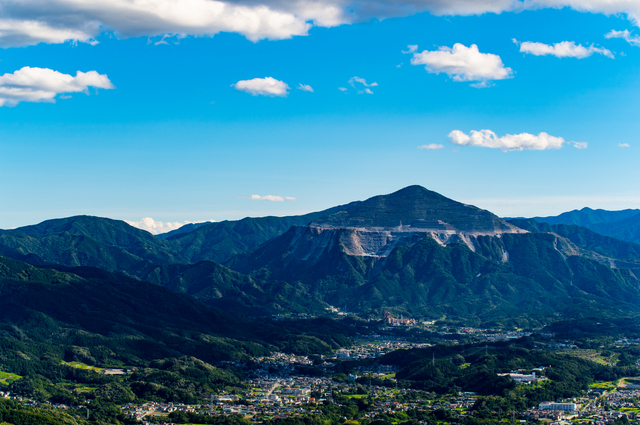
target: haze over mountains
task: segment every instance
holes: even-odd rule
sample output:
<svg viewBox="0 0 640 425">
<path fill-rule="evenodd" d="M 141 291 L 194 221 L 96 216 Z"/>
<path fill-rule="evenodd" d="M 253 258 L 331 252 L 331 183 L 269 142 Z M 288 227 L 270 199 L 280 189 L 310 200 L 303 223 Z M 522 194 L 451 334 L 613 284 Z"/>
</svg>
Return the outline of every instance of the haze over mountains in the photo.
<svg viewBox="0 0 640 425">
<path fill-rule="evenodd" d="M 304 312 L 321 314 L 333 306 L 366 317 L 381 317 L 385 310 L 420 318 L 489 323 L 541 324 L 556 319 L 601 315 L 615 317 L 638 313 L 640 258 L 640 245 L 612 238 L 575 225 L 549 224 L 553 217 L 505 221 L 485 210 L 460 203 L 418 186 L 411 186 L 396 192 L 302 216 L 252 218 L 194 226 L 157 237 L 117 220 L 84 216 L 53 220 L 13 230 L 0 231 L 0 255 L 39 266 L 94 267 L 133 278 L 122 282 L 150 282 L 189 295 L 210 306 L 248 316 Z M 556 218 L 556 223 L 567 222 L 618 228 L 635 217 L 633 211 L 607 212 L 586 209 Z"/>
</svg>

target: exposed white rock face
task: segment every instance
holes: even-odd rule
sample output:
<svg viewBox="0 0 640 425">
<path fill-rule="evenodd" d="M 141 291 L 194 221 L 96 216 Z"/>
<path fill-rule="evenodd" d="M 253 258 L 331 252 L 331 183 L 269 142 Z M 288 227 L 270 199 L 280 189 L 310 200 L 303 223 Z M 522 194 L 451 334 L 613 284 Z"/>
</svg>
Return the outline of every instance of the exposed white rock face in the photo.
<svg viewBox="0 0 640 425">
<path fill-rule="evenodd" d="M 422 223 L 417 226 L 411 225 L 407 226 L 403 225 L 393 228 L 371 227 L 353 227 L 311 226 L 318 231 L 323 232 L 340 229 L 340 244 L 347 255 L 362 256 L 387 257 L 397 245 L 411 246 L 425 237 L 430 237 L 443 246 L 451 243 L 464 242 L 472 251 L 476 251 L 475 241 L 478 236 L 486 236 L 499 237 L 505 233 L 528 233 L 524 230 L 511 225 L 508 229 L 501 228 L 490 231 L 461 231 L 450 225 L 441 221 Z M 508 261 L 508 254 L 503 260 Z"/>
<path fill-rule="evenodd" d="M 486 231 L 471 232 L 458 230 L 449 224 L 439 221 L 437 222 L 421 223 L 417 226 L 409 225 L 400 225 L 392 228 L 374 227 L 342 227 L 326 225 L 314 225 L 303 227 L 298 227 L 289 245 L 291 260 L 304 261 L 314 263 L 320 260 L 322 256 L 338 246 L 341 251 L 348 255 L 355 256 L 386 258 L 398 245 L 411 246 L 426 237 L 431 237 L 442 246 L 459 242 L 465 243 L 472 251 L 476 251 L 477 237 L 482 236 L 500 237 L 503 233 L 528 233 L 514 226 Z M 508 261 L 508 255 L 505 251 L 502 255 L 502 261 Z"/>
<path fill-rule="evenodd" d="M 443 246 L 455 243 L 465 243 L 473 252 L 480 251 L 485 255 L 496 256 L 495 261 L 509 262 L 509 254 L 504 251 L 503 244 L 478 239 L 482 237 L 499 238 L 506 233 L 529 233 L 506 222 L 488 211 L 457 202 L 419 186 L 410 186 L 394 193 L 371 198 L 316 220 L 305 226 L 293 228 L 287 233 L 288 245 L 285 251 L 279 251 L 284 264 L 305 263 L 306 268 L 325 261 L 327 268 L 340 255 L 366 257 L 378 265 L 383 264 L 397 246 L 412 246 L 425 238 L 431 238 Z"/>
</svg>

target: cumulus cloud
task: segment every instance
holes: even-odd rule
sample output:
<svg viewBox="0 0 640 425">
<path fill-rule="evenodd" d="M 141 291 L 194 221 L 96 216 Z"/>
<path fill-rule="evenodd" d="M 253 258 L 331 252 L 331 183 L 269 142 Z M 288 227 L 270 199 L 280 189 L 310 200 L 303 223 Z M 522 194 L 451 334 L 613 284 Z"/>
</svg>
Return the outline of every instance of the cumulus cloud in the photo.
<svg viewBox="0 0 640 425">
<path fill-rule="evenodd" d="M 289 86 L 282 81 L 277 80 L 271 77 L 266 77 L 264 78 L 256 78 L 249 80 L 241 80 L 231 86 L 237 90 L 246 92 L 256 96 L 258 95 L 286 97 L 288 93 Z"/>
<path fill-rule="evenodd" d="M 571 142 L 575 148 L 580 149 L 585 149 L 588 147 L 588 143 L 586 142 Z"/>
<path fill-rule="evenodd" d="M 444 146 L 440 144 L 431 143 L 433 144 L 424 145 L 417 147 L 420 149 L 431 150 L 442 149 Z"/>
<path fill-rule="evenodd" d="M 6 73 L 0 77 L 0 106 L 14 106 L 21 102 L 47 102 L 54 103 L 56 96 L 65 93 L 88 92 L 89 87 L 108 89 L 113 89 L 114 86 L 106 75 L 99 74 L 95 71 L 82 72 L 77 71 L 75 76 L 61 73 L 47 68 L 24 67 L 12 73 Z"/>
<path fill-rule="evenodd" d="M 475 87 L 482 87 L 487 86 L 487 82 L 493 80 L 499 80 L 511 78 L 513 73 L 512 68 L 505 68 L 501 59 L 498 55 L 486 53 L 481 53 L 475 44 L 467 47 L 457 42 L 452 48 L 444 46 L 435 51 L 414 52 L 411 61 L 412 65 L 425 65 L 425 68 L 428 72 L 438 74 L 442 72 L 450 76 L 453 80 L 458 82 L 475 81 L 479 82 Z"/>
<path fill-rule="evenodd" d="M 291 201 L 295 201 L 296 199 L 295 197 L 281 196 L 267 195 L 263 196 L 255 194 L 244 198 L 248 199 L 261 201 L 280 202 Z"/>
<path fill-rule="evenodd" d="M 451 142 L 457 145 L 464 146 L 476 146 L 499 149 L 506 151 L 538 150 L 557 149 L 561 148 L 566 141 L 561 137 L 555 137 L 543 132 L 536 135 L 524 133 L 499 137 L 492 130 L 484 130 L 476 131 L 472 130 L 469 135 L 459 130 L 452 131 L 448 136 Z M 574 146 L 581 148 L 586 147 L 586 142 L 583 146 L 580 142 L 573 142 Z"/>
<path fill-rule="evenodd" d="M 551 55 L 560 58 L 568 57 L 581 59 L 589 57 L 595 53 L 603 55 L 610 58 L 614 58 L 613 54 L 609 49 L 593 46 L 585 47 L 581 45 L 577 45 L 572 41 L 564 41 L 553 45 L 549 45 L 537 42 L 524 42 L 520 43 L 516 40 L 514 40 L 515 43 L 520 45 L 520 52 L 541 56 Z"/>
<path fill-rule="evenodd" d="M 61 43 L 69 40 L 83 42 L 89 42 L 103 32 L 110 31 L 122 38 L 144 36 L 154 37 L 167 35 L 192 36 L 209 36 L 222 32 L 240 33 L 252 41 L 263 39 L 283 39 L 298 35 L 306 35 L 311 25 L 330 26 L 345 23 L 343 10 L 331 1 L 318 1 L 304 0 L 288 6 L 267 0 L 261 2 L 249 1 L 185 0 L 114 0 L 98 2 L 91 0 L 23 0 L 19 1 L 0 0 L 3 12 L 0 21 L 0 47 L 32 45 L 39 43 Z"/>
<path fill-rule="evenodd" d="M 137 37 L 158 37 L 161 44 L 165 35 L 182 37 L 191 36 L 212 36 L 221 32 L 238 33 L 253 41 L 264 39 L 274 40 L 307 35 L 312 26 L 331 27 L 375 18 L 380 19 L 412 15 L 424 11 L 437 16 L 474 15 L 514 11 L 569 7 L 579 11 L 609 15 L 624 14 L 637 25 L 640 14 L 640 3 L 636 0 L 379 0 L 375 1 L 333 0 L 121 0 L 98 1 L 92 0 L 0 0 L 0 47 L 11 47 L 31 45 L 41 43 L 62 43 L 66 41 L 94 43 L 96 37 L 106 32 L 113 33 L 120 38 Z"/>
<path fill-rule="evenodd" d="M 313 88 L 309 85 L 302 84 L 300 83 L 297 88 L 300 90 L 306 91 L 309 92 L 314 92 Z"/>
<path fill-rule="evenodd" d="M 627 143 L 620 143 L 619 142 L 618 147 L 626 148 L 628 148 L 631 146 Z"/>
<path fill-rule="evenodd" d="M 190 222 L 192 221 L 176 222 L 166 222 L 156 221 L 150 217 L 146 217 L 138 221 L 131 221 L 125 220 L 125 222 L 132 226 L 149 232 L 155 235 L 159 234 L 166 233 L 179 228 L 187 224 L 198 223 L 202 223 L 207 221 Z"/>
<path fill-rule="evenodd" d="M 559 8 L 568 7 L 581 12 L 594 13 L 608 15 L 614 15 L 623 14 L 636 25 L 639 25 L 640 11 L 640 2 L 633 0 L 525 0 L 524 2 L 514 1 L 515 7 L 510 10 L 515 10 L 518 8 L 526 9 Z"/>
<path fill-rule="evenodd" d="M 614 38 L 621 38 L 628 42 L 629 44 L 640 47 L 640 35 L 633 35 L 627 30 L 621 31 L 611 30 L 609 33 L 605 34 L 605 38 L 609 39 Z"/>
</svg>

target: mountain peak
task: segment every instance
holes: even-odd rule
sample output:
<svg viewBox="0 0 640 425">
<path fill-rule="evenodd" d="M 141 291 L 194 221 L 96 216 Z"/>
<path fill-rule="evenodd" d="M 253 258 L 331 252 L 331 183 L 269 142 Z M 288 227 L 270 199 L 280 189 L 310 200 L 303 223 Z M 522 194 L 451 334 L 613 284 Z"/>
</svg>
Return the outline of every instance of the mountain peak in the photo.
<svg viewBox="0 0 640 425">
<path fill-rule="evenodd" d="M 311 225 L 321 227 L 352 227 L 361 228 L 365 227 L 394 228 L 401 226 L 424 227 L 426 223 L 436 227 L 444 227 L 466 232 L 496 232 L 511 231 L 515 228 L 488 211 L 458 202 L 418 185 L 412 185 L 387 195 L 376 196 L 343 210 L 314 221 Z"/>
<path fill-rule="evenodd" d="M 148 232 L 134 227 L 123 221 L 106 218 L 87 215 L 79 215 L 69 217 L 46 220 L 38 224 L 21 227 L 13 230 L 13 232 L 34 235 L 44 236 L 58 234 L 65 232 L 73 234 L 82 234 L 92 236 L 86 233 L 94 232 L 98 229 L 104 231 L 107 229 L 118 229 L 119 231 L 137 235 L 138 237 L 153 238 Z"/>
</svg>

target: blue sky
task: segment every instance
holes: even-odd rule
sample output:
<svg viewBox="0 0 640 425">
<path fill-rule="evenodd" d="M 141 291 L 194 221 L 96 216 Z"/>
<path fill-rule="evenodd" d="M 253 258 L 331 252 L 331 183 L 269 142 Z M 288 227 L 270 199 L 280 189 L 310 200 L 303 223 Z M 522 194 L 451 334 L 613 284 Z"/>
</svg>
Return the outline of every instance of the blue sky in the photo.
<svg viewBox="0 0 640 425">
<path fill-rule="evenodd" d="M 585 206 L 610 209 L 640 208 L 638 137 L 640 126 L 640 29 L 636 25 L 640 1 L 614 11 L 596 0 L 566 2 L 573 7 L 510 11 L 518 1 L 486 1 L 485 10 L 503 11 L 476 14 L 461 0 L 458 9 L 442 10 L 437 0 L 404 1 L 408 8 L 379 11 L 360 10 L 338 0 L 315 2 L 332 8 L 333 14 L 314 12 L 314 8 L 290 10 L 277 1 L 245 2 L 242 7 L 294 16 L 297 21 L 261 30 L 223 31 L 235 17 L 194 25 L 148 19 L 144 9 L 130 15 L 126 10 L 86 11 L 86 22 L 64 22 L 65 9 L 84 2 L 58 1 L 47 14 L 28 17 L 22 12 L 0 18 L 0 147 L 0 228 L 11 228 L 57 217 L 85 214 L 135 221 L 147 217 L 166 223 L 305 213 L 419 184 L 457 200 L 486 208 L 502 216 L 550 215 Z M 267 76 L 277 82 L 266 93 Z M 191 0 L 182 5 L 196 5 L 209 0 Z M 296 88 L 301 84 L 311 86 L 313 92 Z M 43 27 L 38 31 L 30 30 L 34 21 Z M 593 13 L 579 11 L 588 4 Z M 449 136 L 456 129 L 460 137 Z"/>
</svg>

